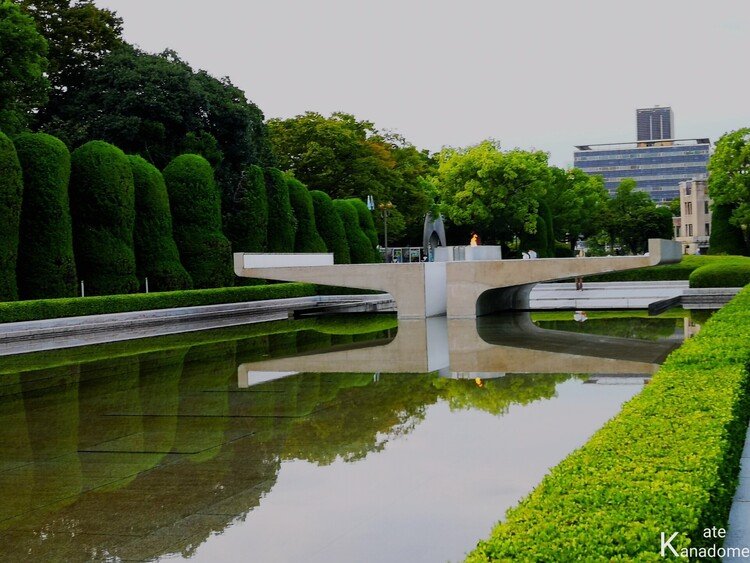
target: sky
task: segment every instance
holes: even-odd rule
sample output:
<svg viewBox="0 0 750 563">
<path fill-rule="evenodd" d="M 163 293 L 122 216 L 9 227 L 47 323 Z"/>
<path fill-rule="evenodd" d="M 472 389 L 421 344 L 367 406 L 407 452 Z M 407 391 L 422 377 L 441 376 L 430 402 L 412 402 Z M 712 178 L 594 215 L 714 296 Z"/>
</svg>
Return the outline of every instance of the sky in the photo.
<svg viewBox="0 0 750 563">
<path fill-rule="evenodd" d="M 124 19 L 124 39 L 151 53 L 173 48 L 188 64 L 218 77 L 227 76 L 270 118 L 288 118 L 311 110 L 326 115 L 339 110 L 374 123 L 378 129 L 398 132 L 417 147 L 436 151 L 444 146 L 463 147 L 492 137 L 504 147 L 549 151 L 552 165 L 572 166 L 574 145 L 635 141 L 635 109 L 657 105 L 673 107 L 676 138 L 709 137 L 714 143 L 722 133 L 750 125 L 750 76 L 744 59 L 750 51 L 750 3 L 745 0 L 583 0 L 547 1 L 341 0 L 96 0 L 97 6 L 112 9 Z"/>
</svg>

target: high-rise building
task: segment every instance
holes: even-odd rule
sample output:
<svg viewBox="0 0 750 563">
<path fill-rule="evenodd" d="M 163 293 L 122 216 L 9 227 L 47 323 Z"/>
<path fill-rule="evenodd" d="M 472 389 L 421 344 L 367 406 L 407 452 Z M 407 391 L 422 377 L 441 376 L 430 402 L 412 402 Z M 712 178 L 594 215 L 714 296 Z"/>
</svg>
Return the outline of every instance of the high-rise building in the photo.
<svg viewBox="0 0 750 563">
<path fill-rule="evenodd" d="M 671 107 L 661 107 L 657 106 L 652 108 L 641 108 L 636 110 L 637 141 L 646 141 L 670 139 L 674 138 L 674 119 Z"/>
</svg>

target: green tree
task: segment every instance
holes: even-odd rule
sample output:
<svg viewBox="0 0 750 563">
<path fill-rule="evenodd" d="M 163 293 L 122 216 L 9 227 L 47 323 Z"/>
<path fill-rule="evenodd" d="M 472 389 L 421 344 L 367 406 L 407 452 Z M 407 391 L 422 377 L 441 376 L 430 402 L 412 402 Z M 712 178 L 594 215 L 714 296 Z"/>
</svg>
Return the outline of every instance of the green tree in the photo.
<svg viewBox="0 0 750 563">
<path fill-rule="evenodd" d="M 731 205 L 720 205 L 714 204 L 711 217 L 711 227 L 709 245 L 709 254 L 716 255 L 720 254 L 735 255 L 744 255 L 748 253 L 748 250 L 742 230 L 738 227 L 731 223 L 733 208 Z"/>
<path fill-rule="evenodd" d="M 364 201 L 358 198 L 351 198 L 346 200 L 354 206 L 357 212 L 360 227 L 370 242 L 374 262 L 381 262 L 380 252 L 377 250 L 378 244 L 378 237 L 373 218 L 373 214 L 367 207 Z"/>
<path fill-rule="evenodd" d="M 166 186 L 161 172 L 142 158 L 137 156 L 130 156 L 129 160 L 133 174 L 135 190 L 135 212 L 134 243 L 138 280 L 144 285 L 148 277 L 150 290 L 163 291 L 191 289 L 193 284 L 191 278 L 181 263 L 177 247 L 173 237 L 173 226 Z"/>
<path fill-rule="evenodd" d="M 231 286 L 234 280 L 232 261 L 231 245 L 221 230 L 220 194 L 214 180 L 213 170 L 207 160 L 199 155 L 187 154 L 176 157 L 164 170 L 163 174 L 167 189 L 172 216 L 174 236 L 183 265 L 190 275 L 195 288 L 205 288 Z"/>
<path fill-rule="evenodd" d="M 662 238 L 671 239 L 673 230 L 671 211 L 666 207 L 658 207 L 645 192 L 636 190 L 636 181 L 627 177 L 619 185 L 615 196 L 608 203 L 604 226 L 604 230 L 609 234 L 611 244 L 619 241 L 633 253 L 647 251 L 647 243 L 649 238 Z"/>
<path fill-rule="evenodd" d="M 71 169 L 71 158 L 67 147 L 57 138 L 41 133 L 25 133 L 16 137 L 15 144 L 23 171 L 24 193 L 21 213 L 17 273 L 20 299 L 32 299 L 74 297 L 77 293 L 77 278 L 73 248 L 72 220 L 70 215 L 69 184 Z"/>
<path fill-rule="evenodd" d="M 22 171 L 15 147 L 8 136 L 0 132 L 0 301 L 16 300 L 18 296 L 16 277 L 19 237 L 19 229 L 23 191 L 23 182 Z"/>
<path fill-rule="evenodd" d="M 264 172 L 269 213 L 268 234 L 268 252 L 274 252 L 285 253 L 294 252 L 297 221 L 292 210 L 287 182 L 283 174 L 278 169 L 270 168 Z"/>
<path fill-rule="evenodd" d="M 258 166 L 249 164 L 241 176 L 238 188 L 233 191 L 231 205 L 233 212 L 225 214 L 224 218 L 225 232 L 230 241 L 235 252 L 265 252 L 268 245 L 268 232 L 269 211 L 263 170 Z"/>
<path fill-rule="evenodd" d="M 732 209 L 731 223 L 742 229 L 747 241 L 747 230 L 750 225 L 750 128 L 743 128 L 723 135 L 717 142 L 714 151 L 710 158 L 708 166 L 709 173 L 708 184 L 708 190 L 715 205 L 728 206 Z"/>
<path fill-rule="evenodd" d="M 351 263 L 351 258 L 345 231 L 340 217 L 334 207 L 333 202 L 329 196 L 324 192 L 317 190 L 311 190 L 310 194 L 312 198 L 316 225 L 319 233 L 323 239 L 329 252 L 334 252 L 334 261 L 338 264 L 347 264 Z"/>
<path fill-rule="evenodd" d="M 294 215 L 297 221 L 297 228 L 295 240 L 294 251 L 304 253 L 319 253 L 327 251 L 326 245 L 318 232 L 315 221 L 315 215 L 311 196 L 306 186 L 296 179 L 288 175 L 286 178 L 289 196 Z"/>
<path fill-rule="evenodd" d="M 681 210 L 680 199 L 681 198 L 677 197 L 668 202 L 668 208 L 673 217 L 679 217 L 681 214 Z"/>
<path fill-rule="evenodd" d="M 334 200 L 333 205 L 343 224 L 352 263 L 373 263 L 375 259 L 370 242 L 360 227 L 359 220 L 356 208 L 349 201 L 343 200 Z"/>
<path fill-rule="evenodd" d="M 33 19 L 23 13 L 15 3 L 7 0 L 0 0 L 0 76 L 0 130 L 10 134 L 18 133 L 24 129 L 32 112 L 43 106 L 47 101 L 49 82 L 45 74 L 47 67 L 47 43 L 37 30 Z"/>
<path fill-rule="evenodd" d="M 575 246 L 576 241 L 580 235 L 587 237 L 595 235 L 601 230 L 603 217 L 609 197 L 605 188 L 603 178 L 599 176 L 591 176 L 579 169 L 564 170 L 556 167 L 550 167 L 551 177 L 544 200 L 548 205 L 553 218 L 554 239 L 567 242 L 572 250 Z"/>
<path fill-rule="evenodd" d="M 117 147 L 101 141 L 90 141 L 74 151 L 71 156 L 70 202 L 73 227 L 74 254 L 79 278 L 84 281 L 87 295 L 98 295 L 132 293 L 138 290 L 133 240 L 135 216 L 135 202 L 133 176 L 127 156 Z"/>
</svg>

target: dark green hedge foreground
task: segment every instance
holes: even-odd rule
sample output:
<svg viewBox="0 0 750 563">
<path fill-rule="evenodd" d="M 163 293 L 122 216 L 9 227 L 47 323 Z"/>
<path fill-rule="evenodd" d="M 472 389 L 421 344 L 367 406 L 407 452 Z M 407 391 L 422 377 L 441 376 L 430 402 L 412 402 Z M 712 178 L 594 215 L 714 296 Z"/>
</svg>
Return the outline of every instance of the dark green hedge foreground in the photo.
<svg viewBox="0 0 750 563">
<path fill-rule="evenodd" d="M 739 257 L 734 261 L 729 261 L 716 263 L 703 266 L 697 269 L 691 274 L 689 279 L 691 288 L 743 287 L 750 282 L 750 259 Z"/>
<path fill-rule="evenodd" d="M 677 532 L 671 544 L 678 553 L 688 547 L 690 560 L 714 560 L 713 555 L 696 550 L 722 544 L 722 539 L 703 538 L 705 528 L 725 528 L 737 480 L 738 469 L 750 412 L 748 366 L 750 362 L 750 288 L 745 288 L 735 299 L 712 317 L 698 335 L 670 355 L 649 384 L 583 446 L 550 471 L 539 486 L 516 507 L 509 510 L 505 521 L 469 555 L 468 561 L 538 561 L 661 560 L 661 532 L 668 539 Z M 665 555 L 674 557 L 668 547 Z"/>
<path fill-rule="evenodd" d="M 281 284 L 226 288 L 119 295 L 10 302 L 0 302 L 0 323 L 102 314 L 218 304 L 262 300 L 310 296 L 316 294 L 314 285 L 299 283 L 279 283 Z"/>
</svg>

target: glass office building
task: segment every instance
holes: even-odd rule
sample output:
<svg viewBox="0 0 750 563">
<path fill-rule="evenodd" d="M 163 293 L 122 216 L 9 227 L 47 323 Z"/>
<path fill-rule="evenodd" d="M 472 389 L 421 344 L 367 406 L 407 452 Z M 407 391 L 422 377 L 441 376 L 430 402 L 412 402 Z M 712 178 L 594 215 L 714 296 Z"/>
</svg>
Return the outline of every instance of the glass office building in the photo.
<svg viewBox="0 0 750 563">
<path fill-rule="evenodd" d="M 672 139 L 674 135 L 674 119 L 671 107 L 654 107 L 650 108 L 641 108 L 636 110 L 637 141 L 642 141 Z"/>
<path fill-rule="evenodd" d="M 679 183 L 683 181 L 706 178 L 710 141 L 706 138 L 676 140 L 668 139 L 659 141 L 587 145 L 576 146 L 574 154 L 574 166 L 589 174 L 603 176 L 608 193 L 613 196 L 622 179 L 631 178 L 637 182 L 637 189 L 644 191 L 657 203 L 665 203 L 679 196 Z"/>
</svg>

